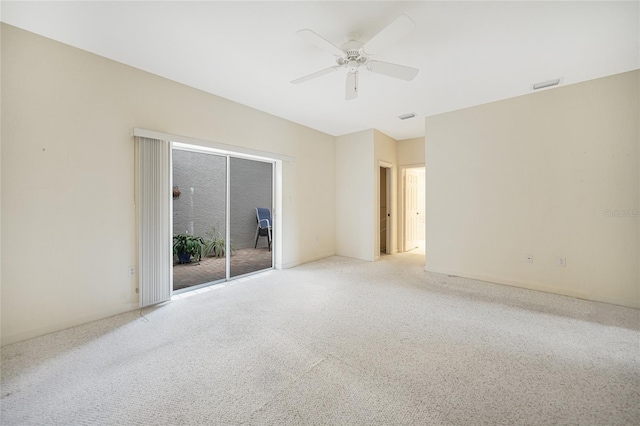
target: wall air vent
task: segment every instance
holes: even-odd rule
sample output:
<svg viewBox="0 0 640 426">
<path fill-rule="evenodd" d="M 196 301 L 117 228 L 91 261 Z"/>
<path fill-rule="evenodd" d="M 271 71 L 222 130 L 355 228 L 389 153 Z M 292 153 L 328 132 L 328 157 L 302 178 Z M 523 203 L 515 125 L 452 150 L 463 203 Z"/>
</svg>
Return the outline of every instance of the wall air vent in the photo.
<svg viewBox="0 0 640 426">
<path fill-rule="evenodd" d="M 552 79 L 554 80 L 550 80 L 534 84 L 533 85 L 531 89 L 536 90 L 553 86 L 557 85 L 560 83 L 561 79 Z"/>
<path fill-rule="evenodd" d="M 398 118 L 401 120 L 405 120 L 410 119 L 415 117 L 417 115 L 414 113 L 409 113 L 398 116 Z"/>
</svg>

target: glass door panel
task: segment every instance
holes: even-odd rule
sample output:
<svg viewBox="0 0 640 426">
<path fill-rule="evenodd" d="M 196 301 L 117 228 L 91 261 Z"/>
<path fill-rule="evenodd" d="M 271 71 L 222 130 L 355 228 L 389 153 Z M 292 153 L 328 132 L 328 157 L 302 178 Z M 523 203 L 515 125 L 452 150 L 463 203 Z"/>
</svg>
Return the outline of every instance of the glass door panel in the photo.
<svg viewBox="0 0 640 426">
<path fill-rule="evenodd" d="M 278 231 L 273 227 L 272 219 L 273 163 L 230 157 L 230 238 L 232 249 L 230 260 L 230 277 L 236 276 L 271 268 L 273 264 L 273 233 Z M 258 222 L 256 208 L 260 209 L 262 221 Z"/>
<path fill-rule="evenodd" d="M 176 149 L 172 151 L 173 161 L 173 225 L 174 247 L 173 286 L 174 291 L 226 279 L 225 239 L 226 231 L 226 199 L 227 157 L 205 153 Z"/>
</svg>

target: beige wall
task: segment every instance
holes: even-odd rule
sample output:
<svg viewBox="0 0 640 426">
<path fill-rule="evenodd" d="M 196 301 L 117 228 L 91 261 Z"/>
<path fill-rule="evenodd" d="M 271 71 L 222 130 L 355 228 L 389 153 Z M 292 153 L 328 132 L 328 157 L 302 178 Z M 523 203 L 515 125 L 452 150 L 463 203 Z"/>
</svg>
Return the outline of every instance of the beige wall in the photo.
<svg viewBox="0 0 640 426">
<path fill-rule="evenodd" d="M 390 229 L 391 253 L 397 252 L 397 220 L 392 219 L 397 215 L 397 141 L 378 131 L 372 129 L 336 138 L 336 251 L 338 255 L 370 261 L 378 259 L 380 254 L 380 161 L 391 164 L 390 207 L 391 212 Z"/>
<path fill-rule="evenodd" d="M 125 311 L 137 307 L 136 281 L 127 276 L 128 265 L 136 265 L 134 185 L 134 147 L 131 130 L 137 127 L 287 155 L 295 157 L 295 162 L 283 164 L 282 262 L 285 267 L 335 254 L 335 138 L 299 125 L 51 40 L 2 24 L 2 170 L 2 250 L 2 342 L 8 343 Z"/>
<path fill-rule="evenodd" d="M 426 118 L 427 227 L 426 270 L 470 277 L 640 308 L 639 235 L 640 186 L 639 181 L 639 70 L 432 117 Z M 566 257 L 566 267 L 556 266 L 559 257 Z M 608 217 L 607 212 L 624 212 L 620 217 Z M 533 254 L 533 263 L 524 262 L 525 254 Z"/>
<path fill-rule="evenodd" d="M 398 166 L 425 165 L 425 138 L 423 137 L 409 139 L 401 140 L 397 142 L 397 154 Z"/>
<path fill-rule="evenodd" d="M 336 251 L 337 255 L 370 261 L 374 260 L 374 241 L 378 233 L 375 228 L 376 224 L 374 219 L 376 210 L 375 199 L 375 180 L 378 175 L 374 169 L 374 130 L 368 130 L 336 138 L 336 155 L 335 159 L 336 175 Z"/>
</svg>

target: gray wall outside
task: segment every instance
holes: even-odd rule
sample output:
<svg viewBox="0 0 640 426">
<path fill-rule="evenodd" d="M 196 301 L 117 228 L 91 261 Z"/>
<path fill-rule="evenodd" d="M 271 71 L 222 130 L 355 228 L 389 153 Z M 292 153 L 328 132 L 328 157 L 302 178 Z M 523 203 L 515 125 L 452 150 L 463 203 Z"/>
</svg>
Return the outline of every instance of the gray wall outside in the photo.
<svg viewBox="0 0 640 426">
<path fill-rule="evenodd" d="M 255 232 L 257 224 L 255 207 L 265 207 L 271 210 L 272 202 L 272 164 L 244 159 L 236 158 L 230 158 L 230 190 L 231 218 L 230 222 L 231 230 L 231 240 L 234 248 L 241 248 L 254 247 L 255 241 Z M 267 238 L 260 237 L 258 243 L 258 247 L 267 247 Z"/>
<path fill-rule="evenodd" d="M 174 234 L 186 232 L 207 239 L 206 233 L 214 226 L 223 236 L 225 232 L 226 174 L 226 157 L 189 151 L 173 150 L 173 185 L 179 187 L 182 195 L 173 201 L 173 220 Z M 237 158 L 231 158 L 231 183 L 230 188 L 231 210 L 231 243 L 235 249 L 253 247 L 256 227 L 255 207 L 266 207 L 271 209 L 272 201 L 272 164 Z M 260 238 L 259 246 L 266 246 L 266 238 Z"/>
</svg>

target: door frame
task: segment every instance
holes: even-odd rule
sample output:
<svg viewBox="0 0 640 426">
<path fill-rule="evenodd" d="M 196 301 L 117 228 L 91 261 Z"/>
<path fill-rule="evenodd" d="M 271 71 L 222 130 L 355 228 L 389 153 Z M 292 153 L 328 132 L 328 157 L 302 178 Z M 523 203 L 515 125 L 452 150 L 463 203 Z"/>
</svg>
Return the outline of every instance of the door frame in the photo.
<svg viewBox="0 0 640 426">
<path fill-rule="evenodd" d="M 274 184 L 272 217 L 274 221 L 274 228 L 281 231 L 275 233 L 272 252 L 273 265 L 274 269 L 283 269 L 283 230 L 281 213 L 283 204 L 283 183 L 284 163 L 295 163 L 295 157 L 278 153 L 259 150 L 202 139 L 134 127 L 131 134 L 135 141 L 134 156 L 134 174 L 135 186 L 133 202 L 136 206 L 136 227 L 138 252 L 136 261 L 137 277 L 137 285 L 136 292 L 140 293 L 139 307 L 148 306 L 170 300 L 173 289 L 172 261 L 168 260 L 172 257 L 172 220 L 168 220 L 172 213 L 172 199 L 169 195 L 172 187 L 172 162 L 170 157 L 175 143 L 186 144 L 201 150 L 232 154 L 233 156 L 251 159 L 262 159 L 274 163 L 272 171 L 275 175 Z M 165 289 L 168 290 L 169 299 L 144 304 L 142 298 L 143 292 L 155 290 L 142 277 L 142 271 L 150 265 L 143 264 L 143 235 L 141 229 L 147 224 L 141 214 L 142 196 L 141 177 L 145 169 L 140 161 L 140 144 L 143 139 L 150 139 L 163 145 L 167 151 L 167 157 L 155 156 L 150 162 L 150 166 L 166 170 L 166 174 L 156 179 L 158 185 L 166 186 L 167 201 L 162 203 L 163 207 L 161 212 L 156 206 L 156 216 L 162 216 L 166 207 L 167 229 L 171 230 L 167 236 L 165 249 L 168 255 L 167 259 L 161 260 L 160 264 L 153 266 L 167 273 L 169 277 Z M 165 287 L 163 282 L 158 288 Z"/>
<path fill-rule="evenodd" d="M 401 252 L 406 252 L 406 246 L 405 223 L 406 219 L 405 198 L 404 194 L 405 188 L 406 173 L 407 169 L 420 168 L 425 168 L 425 163 L 420 164 L 416 164 L 399 166 L 398 175 L 398 208 L 399 212 L 398 229 L 398 233 L 401 237 L 399 243 L 398 250 Z M 425 190 L 426 192 L 426 185 Z M 426 193 L 425 198 L 426 200 Z"/>
<path fill-rule="evenodd" d="M 375 175 L 376 183 L 375 215 L 374 246 L 374 260 L 380 260 L 380 195 L 381 191 L 380 184 L 380 168 L 384 168 L 387 169 L 386 176 L 386 188 L 387 186 L 386 197 L 387 204 L 386 208 L 387 215 L 386 238 L 386 254 L 394 254 L 393 246 L 392 242 L 395 237 L 395 233 L 393 231 L 392 221 L 394 220 L 393 215 L 395 212 L 394 206 L 392 205 L 394 188 L 392 186 L 393 163 L 380 160 L 377 166 Z"/>
<path fill-rule="evenodd" d="M 170 159 L 170 187 L 173 188 L 173 150 L 179 150 L 217 156 L 226 158 L 226 170 L 225 191 L 226 195 L 225 218 L 225 240 L 226 244 L 225 253 L 225 278 L 215 281 L 195 285 L 178 290 L 173 290 L 173 273 L 170 273 L 171 295 L 190 291 L 219 283 L 226 282 L 262 272 L 270 269 L 265 269 L 241 275 L 230 276 L 231 237 L 230 214 L 231 202 L 230 195 L 230 168 L 231 158 L 238 158 L 267 163 L 271 164 L 272 184 L 271 211 L 274 228 L 278 230 L 275 235 L 281 235 L 280 229 L 281 219 L 277 215 L 277 206 L 281 205 L 281 181 L 282 161 L 271 158 L 235 152 L 231 150 L 225 150 L 206 147 L 189 143 L 169 141 Z M 281 269 L 281 236 L 277 243 L 272 241 L 271 259 L 272 269 Z M 170 198 L 170 217 L 173 218 L 173 199 Z M 170 220 L 170 232 L 173 236 L 173 220 Z"/>
</svg>

